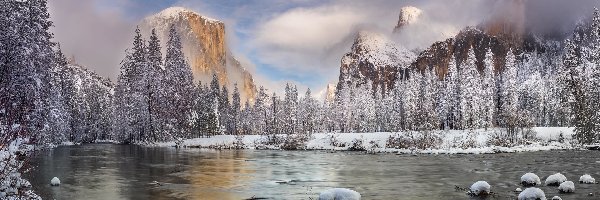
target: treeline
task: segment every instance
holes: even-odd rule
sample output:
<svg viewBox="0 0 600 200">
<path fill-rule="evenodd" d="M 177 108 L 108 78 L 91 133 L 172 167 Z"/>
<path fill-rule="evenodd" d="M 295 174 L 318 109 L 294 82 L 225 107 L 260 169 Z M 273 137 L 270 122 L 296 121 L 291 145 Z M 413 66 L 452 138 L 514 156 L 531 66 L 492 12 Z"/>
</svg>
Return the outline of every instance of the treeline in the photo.
<svg viewBox="0 0 600 200">
<path fill-rule="evenodd" d="M 148 103 L 132 103 L 147 108 L 146 114 L 174 112 L 178 114 L 159 114 L 157 118 L 149 117 L 135 122 L 137 118 L 130 118 L 131 123 L 148 124 L 132 131 L 114 132 L 125 141 L 164 141 L 179 138 L 200 137 L 222 134 L 245 135 L 250 134 L 273 135 L 282 134 L 306 136 L 315 132 L 386 132 L 442 130 L 466 130 L 486 128 L 505 128 L 505 140 L 513 140 L 520 136 L 520 129 L 537 126 L 577 126 L 577 137 L 583 144 L 597 141 L 595 128 L 600 118 L 594 103 L 600 96 L 595 75 L 598 71 L 596 52 L 600 45 L 597 33 L 600 27 L 598 17 L 594 17 L 593 22 L 588 25 L 579 25 L 573 37 L 575 41 L 568 40 L 565 47 L 557 43 L 547 45 L 544 52 L 522 52 L 510 49 L 506 51 L 506 55 L 495 55 L 488 49 L 482 63 L 478 67 L 472 47 L 464 60 L 453 54 L 446 74 L 438 74 L 431 69 L 421 70 L 410 69 L 397 80 L 393 89 L 373 85 L 368 81 L 343 80 L 336 91 L 335 98 L 322 101 L 314 99 L 309 88 L 302 96 L 295 86 L 288 84 L 282 97 L 261 87 L 254 101 L 241 102 L 238 88 L 234 87 L 231 96 L 227 86 L 220 86 L 215 75 L 208 86 L 201 83 L 193 85 L 185 61 L 179 69 L 186 70 L 184 84 L 178 87 L 190 92 L 164 92 L 160 89 L 140 94 L 138 99 L 144 99 Z M 165 59 L 165 66 L 157 69 L 163 75 L 152 75 L 153 79 L 163 77 L 159 83 L 167 83 L 169 67 Z M 167 105 L 154 111 L 153 101 Z M 176 98 L 181 100 L 152 100 L 152 94 L 159 98 Z M 494 62 L 501 63 L 500 70 L 494 70 Z M 155 86 L 138 87 L 139 85 L 125 88 L 151 88 Z M 176 102 L 183 103 L 179 107 L 168 105 Z M 501 57 L 506 58 L 499 62 L 493 59 Z M 116 125 L 126 120 L 116 119 Z M 123 72 L 136 70 L 124 68 Z M 164 97 L 160 97 L 160 93 L 168 94 Z M 130 117 L 137 114 L 125 114 Z M 149 123 L 150 121 L 167 123 Z M 125 95 L 115 95 L 119 98 Z"/>
<path fill-rule="evenodd" d="M 495 55 L 488 49 L 483 62 L 478 67 L 472 47 L 464 60 L 452 55 L 447 72 L 440 74 L 429 69 L 421 70 L 410 69 L 397 80 L 393 89 L 354 80 L 341 80 L 333 99 L 317 100 L 309 90 L 300 93 L 295 85 L 288 84 L 282 97 L 261 86 L 255 99 L 242 102 L 237 85 L 230 90 L 227 85 L 220 85 L 215 75 L 209 84 L 194 83 L 191 70 L 184 57 L 180 37 L 172 26 L 170 30 L 163 57 L 159 40 L 154 30 L 146 41 L 136 29 L 131 50 L 127 50 L 116 85 L 67 61 L 57 45 L 51 41 L 52 37 L 48 30 L 51 25 L 44 0 L 32 1 L 2 1 L 0 56 L 0 128 L 3 145 L 19 137 L 27 137 L 36 143 L 91 142 L 102 140 L 114 140 L 127 143 L 148 143 L 222 134 L 243 135 L 253 134 L 272 135 L 284 134 L 306 136 L 315 132 L 376 132 L 419 131 L 452 129 L 459 130 L 500 127 L 506 128 L 507 140 L 517 137 L 519 129 L 535 126 L 577 126 L 577 139 L 584 143 L 598 142 L 599 106 L 595 103 L 600 97 L 599 61 L 600 57 L 600 18 L 597 10 L 591 23 L 578 25 L 571 39 L 562 44 L 547 45 L 546 51 L 514 54 L 520 51 L 508 50 L 506 55 Z M 494 62 L 501 63 L 500 70 L 494 70 Z M 504 61 L 493 60 L 505 56 Z"/>
</svg>

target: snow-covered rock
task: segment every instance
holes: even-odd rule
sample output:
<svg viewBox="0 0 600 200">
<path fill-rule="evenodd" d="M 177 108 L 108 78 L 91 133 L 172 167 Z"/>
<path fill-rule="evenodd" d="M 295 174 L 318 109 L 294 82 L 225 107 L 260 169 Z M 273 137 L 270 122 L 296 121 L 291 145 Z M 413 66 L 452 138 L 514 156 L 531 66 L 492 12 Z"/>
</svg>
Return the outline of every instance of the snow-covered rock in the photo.
<svg viewBox="0 0 600 200">
<path fill-rule="evenodd" d="M 546 200 L 545 194 L 542 190 L 538 188 L 532 187 L 533 188 L 528 188 L 521 192 L 518 196 L 518 200 Z"/>
<path fill-rule="evenodd" d="M 557 174 L 550 175 L 550 176 L 546 178 L 545 183 L 546 185 L 551 186 L 557 186 L 566 181 L 567 181 L 567 178 L 563 175 L 560 173 L 555 173 Z"/>
<path fill-rule="evenodd" d="M 521 178 L 521 184 L 526 187 L 532 186 L 541 185 L 541 181 L 539 177 L 536 174 L 532 173 L 525 173 Z"/>
<path fill-rule="evenodd" d="M 522 189 L 520 188 L 516 188 L 515 191 L 518 192 L 522 192 Z"/>
<path fill-rule="evenodd" d="M 323 192 L 319 195 L 319 200 L 359 200 L 361 199 L 361 195 L 357 192 L 356 191 L 344 188 L 332 188 L 334 189 L 330 189 Z"/>
<path fill-rule="evenodd" d="M 579 180 L 580 183 L 589 184 L 594 184 L 596 183 L 595 179 L 588 174 L 585 174 L 581 176 Z"/>
<path fill-rule="evenodd" d="M 575 187 L 573 182 L 571 181 L 566 181 L 562 183 L 561 183 L 558 188 L 561 193 L 573 193 L 575 191 Z"/>
<path fill-rule="evenodd" d="M 59 178 L 55 177 L 51 179 L 51 181 L 50 185 L 53 186 L 58 186 L 60 185 L 60 181 Z"/>
<path fill-rule="evenodd" d="M 490 194 L 490 192 L 491 186 L 485 181 L 476 181 L 470 188 L 470 194 L 477 196 L 486 195 Z"/>
<path fill-rule="evenodd" d="M 550 200 L 562 200 L 559 196 L 556 196 L 552 197 L 552 199 Z"/>
</svg>

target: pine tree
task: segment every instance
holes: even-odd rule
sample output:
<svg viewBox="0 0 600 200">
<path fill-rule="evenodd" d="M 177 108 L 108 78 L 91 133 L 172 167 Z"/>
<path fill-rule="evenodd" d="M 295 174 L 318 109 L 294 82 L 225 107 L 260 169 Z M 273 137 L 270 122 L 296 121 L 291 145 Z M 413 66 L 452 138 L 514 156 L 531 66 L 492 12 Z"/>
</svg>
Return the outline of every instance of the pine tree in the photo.
<svg viewBox="0 0 600 200">
<path fill-rule="evenodd" d="M 450 61 L 448 67 L 448 72 L 444 78 L 444 83 L 445 87 L 443 99 L 441 105 L 443 111 L 444 109 L 443 115 L 445 115 L 444 126 L 451 129 L 460 129 L 460 125 L 459 100 L 460 93 L 459 86 L 459 75 L 456 63 L 454 56 L 450 56 Z"/>
<path fill-rule="evenodd" d="M 517 81 L 517 72 L 516 59 L 512 51 L 513 50 L 509 50 L 506 57 L 504 72 L 502 75 L 501 89 L 500 93 L 501 95 L 500 116 L 502 120 L 501 122 L 503 127 L 507 128 L 508 134 L 510 141 L 514 141 L 516 138 L 516 129 L 518 125 L 518 113 L 517 104 L 518 100 Z"/>
<path fill-rule="evenodd" d="M 147 77 L 145 73 L 148 69 L 146 48 L 138 27 L 135 32 L 134 40 L 132 50 L 128 51 L 125 58 L 121 63 L 121 73 L 119 76 L 115 95 L 117 104 L 115 108 L 117 109 L 113 127 L 116 129 L 117 138 L 121 141 L 126 142 L 146 142 L 149 132 L 150 115 L 148 111 L 147 86 Z"/>
<path fill-rule="evenodd" d="M 160 103 L 165 101 L 167 95 L 162 84 L 161 84 L 164 77 L 164 71 L 162 68 L 162 56 L 160 42 L 156 33 L 155 29 L 152 29 L 147 51 L 148 55 L 147 57 L 148 61 L 148 72 L 147 92 L 149 119 L 149 129 L 150 139 L 154 142 L 159 141 L 159 133 L 163 132 L 161 125 L 166 122 L 161 118 L 166 110 L 171 109 L 165 107 L 165 105 Z"/>
<path fill-rule="evenodd" d="M 460 91 L 459 100 L 460 109 L 461 125 L 461 129 L 471 129 L 478 128 L 480 120 L 479 116 L 481 101 L 481 77 L 477 70 L 477 67 L 475 63 L 475 56 L 473 48 L 470 48 L 468 54 L 467 60 L 461 64 L 459 87 L 459 93 Z"/>
<path fill-rule="evenodd" d="M 483 124 L 481 126 L 487 129 L 494 126 L 494 116 L 496 107 L 495 98 L 496 93 L 495 89 L 496 87 L 494 69 L 493 53 L 492 53 L 491 49 L 488 49 L 485 56 L 484 65 L 482 85 L 482 111 L 481 115 Z"/>
<path fill-rule="evenodd" d="M 0 126 L 6 127 L 1 136 L 0 143 L 7 144 L 18 137 L 31 138 L 31 142 L 41 142 L 47 133 L 52 132 L 48 130 L 52 125 L 48 123 L 50 86 L 51 78 L 51 69 L 55 64 L 52 36 L 48 29 L 53 25 L 49 18 L 46 1 L 42 0 L 19 1 L 9 0 L 0 2 L 1 9 L 0 13 L 1 17 L 0 40 L 0 114 Z"/>
<path fill-rule="evenodd" d="M 220 117 L 220 121 L 223 127 L 223 131 L 224 129 L 227 134 L 233 134 L 233 127 L 231 123 L 231 105 L 228 97 L 229 93 L 226 85 L 223 85 L 221 94 L 219 97 L 219 112 L 221 113 Z"/>
<path fill-rule="evenodd" d="M 234 90 L 232 96 L 232 105 L 231 109 L 232 125 L 233 133 L 231 134 L 237 135 L 240 133 L 241 123 L 240 124 L 241 110 L 241 103 L 239 90 L 236 83 L 235 85 L 234 83 Z"/>
<path fill-rule="evenodd" d="M 190 137 L 190 127 L 189 120 L 192 115 L 192 102 L 194 98 L 193 94 L 194 94 L 193 76 L 190 67 L 185 59 L 183 51 L 180 37 L 176 30 L 174 25 L 171 25 L 169 33 L 169 38 L 166 44 L 165 67 L 167 79 L 166 83 L 170 84 L 167 102 L 171 111 L 167 116 L 170 117 L 168 125 L 171 130 L 169 134 L 162 136 L 166 138 L 179 137 Z M 217 103 L 219 97 L 215 96 Z"/>
</svg>

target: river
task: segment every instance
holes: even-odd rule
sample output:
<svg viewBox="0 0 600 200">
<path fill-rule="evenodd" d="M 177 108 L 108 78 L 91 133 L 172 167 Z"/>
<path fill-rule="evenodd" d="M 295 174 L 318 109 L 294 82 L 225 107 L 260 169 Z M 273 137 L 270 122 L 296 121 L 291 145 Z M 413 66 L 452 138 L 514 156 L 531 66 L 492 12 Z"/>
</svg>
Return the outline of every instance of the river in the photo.
<svg viewBox="0 0 600 200">
<path fill-rule="evenodd" d="M 543 182 L 548 175 L 559 172 L 575 183 L 576 189 L 574 194 L 559 194 L 556 187 L 544 186 L 540 187 L 549 198 L 557 194 L 565 199 L 590 199 L 589 193 L 595 193 L 594 199 L 600 197 L 600 184 L 587 185 L 576 183 L 581 175 L 588 173 L 596 178 L 600 178 L 600 151 L 554 151 L 476 155 L 421 155 L 369 154 L 361 152 L 247 150 L 221 150 L 142 147 L 133 145 L 89 144 L 76 146 L 63 146 L 36 154 L 30 162 L 32 169 L 26 176 L 32 184 L 34 191 L 45 199 L 200 199 L 237 200 L 253 198 L 280 199 L 317 199 L 320 192 L 333 187 L 351 188 L 361 193 L 363 199 L 405 199 L 409 200 L 432 199 L 470 199 L 463 191 L 456 191 L 455 186 L 467 188 L 475 181 L 484 180 L 490 183 L 496 195 L 489 199 L 515 199 L 518 194 L 513 191 L 517 188 L 521 175 L 527 172 L 533 172 L 539 175 Z M 50 187 L 49 182 L 55 176 L 60 178 L 62 184 L 58 187 Z"/>
</svg>

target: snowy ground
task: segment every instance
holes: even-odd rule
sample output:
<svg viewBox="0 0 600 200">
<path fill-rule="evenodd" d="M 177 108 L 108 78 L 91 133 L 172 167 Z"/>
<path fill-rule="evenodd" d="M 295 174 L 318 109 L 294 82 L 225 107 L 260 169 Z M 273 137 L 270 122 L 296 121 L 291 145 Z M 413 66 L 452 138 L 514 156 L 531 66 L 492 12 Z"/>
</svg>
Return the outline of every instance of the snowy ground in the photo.
<svg viewBox="0 0 600 200">
<path fill-rule="evenodd" d="M 460 131 L 436 131 L 427 133 L 436 139 L 434 144 L 420 145 L 409 145 L 405 148 L 395 148 L 389 145 L 390 138 L 403 138 L 414 143 L 418 143 L 419 138 L 426 138 L 422 132 L 410 132 L 393 133 L 387 132 L 365 133 L 314 133 L 310 140 L 303 145 L 300 149 L 315 150 L 343 150 L 362 149 L 371 152 L 406 153 L 449 154 L 471 154 L 537 151 L 563 149 L 572 149 L 577 147 L 572 139 L 574 129 L 566 127 L 537 127 L 532 129 L 528 137 L 512 144 L 502 144 L 502 140 L 495 139 L 503 130 L 499 129 Z M 240 137 L 229 135 L 219 135 L 208 138 L 198 138 L 183 140 L 180 146 L 189 147 L 222 149 L 227 148 L 268 149 L 279 149 L 281 145 L 277 144 L 265 145 L 266 136 L 256 135 L 248 135 Z M 155 144 L 159 146 L 175 146 L 176 142 L 166 142 Z"/>
</svg>

